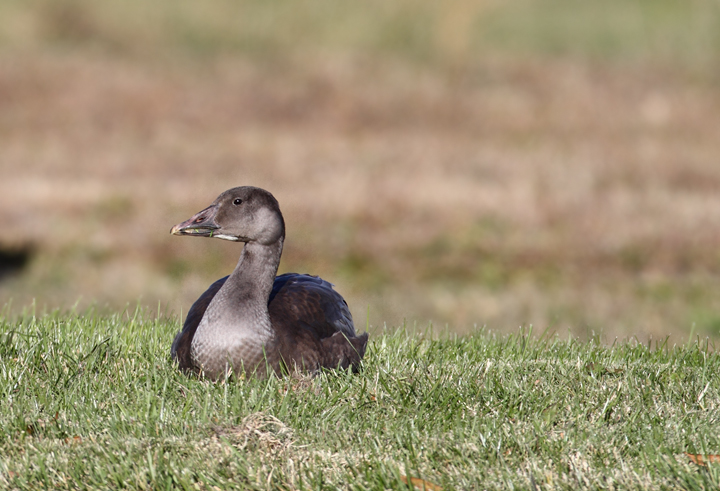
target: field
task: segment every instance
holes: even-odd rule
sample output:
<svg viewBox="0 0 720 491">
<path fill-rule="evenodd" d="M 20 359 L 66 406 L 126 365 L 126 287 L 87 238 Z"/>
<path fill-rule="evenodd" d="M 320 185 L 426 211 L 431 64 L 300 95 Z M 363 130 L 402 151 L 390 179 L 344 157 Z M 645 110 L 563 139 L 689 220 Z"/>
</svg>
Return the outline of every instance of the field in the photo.
<svg viewBox="0 0 720 491">
<path fill-rule="evenodd" d="M 483 325 L 494 332 L 515 332 L 519 326 L 589 338 L 599 333 L 605 343 L 634 336 L 683 342 L 691 333 L 716 338 L 720 332 L 720 166 L 720 8 L 716 2 L 660 0 L 590 2 L 538 1 L 370 2 L 364 6 L 320 0 L 292 2 L 229 1 L 185 2 L 0 1 L 0 301 L 15 315 L 34 302 L 40 311 L 93 305 L 107 314 L 137 303 L 179 316 L 211 281 L 230 272 L 240 251 L 233 244 L 168 236 L 169 227 L 204 207 L 227 187 L 248 183 L 270 189 L 280 201 L 289 227 L 281 271 L 311 272 L 332 281 L 348 299 L 357 321 L 378 328 L 406 324 L 464 333 Z"/>
<path fill-rule="evenodd" d="M 464 337 L 401 330 L 374 334 L 361 373 L 327 372 L 316 377 L 210 382 L 183 376 L 168 359 L 168 347 L 179 323 L 132 310 L 106 318 L 90 311 L 79 314 L 34 316 L 30 312 L 15 321 L 1 320 L 0 355 L 0 486 L 4 489 L 398 489 L 445 489 L 716 489 L 720 483 L 720 464 L 703 462 L 719 458 L 720 390 L 717 381 L 720 359 L 710 344 L 694 341 L 677 347 L 668 343 L 603 345 L 597 341 L 540 337 L 528 331 L 500 337 L 480 331 Z"/>
</svg>

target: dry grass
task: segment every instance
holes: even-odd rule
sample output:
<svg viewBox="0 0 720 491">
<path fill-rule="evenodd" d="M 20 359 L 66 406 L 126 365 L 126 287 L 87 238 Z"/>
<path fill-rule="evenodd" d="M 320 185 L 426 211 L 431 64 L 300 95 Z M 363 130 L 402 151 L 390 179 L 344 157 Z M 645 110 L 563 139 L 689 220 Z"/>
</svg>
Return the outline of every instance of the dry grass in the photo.
<svg viewBox="0 0 720 491">
<path fill-rule="evenodd" d="M 202 208 L 227 187 L 248 183 L 270 189 L 280 201 L 289 227 L 282 269 L 322 274 L 348 297 L 357 322 L 362 324 L 369 306 L 371 324 L 432 321 L 460 332 L 484 323 L 494 330 L 514 330 L 521 324 L 583 334 L 593 330 L 612 336 L 683 333 L 720 334 L 718 289 L 720 217 L 720 125 L 720 97 L 712 64 L 701 67 L 652 58 L 513 55 L 487 48 L 479 58 L 467 58 L 479 41 L 455 10 L 436 12 L 423 3 L 414 26 L 433 35 L 430 46 L 409 37 L 408 60 L 442 55 L 447 62 L 399 62 L 394 44 L 360 50 L 368 42 L 330 32 L 303 40 L 299 49 L 279 55 L 267 43 L 228 51 L 226 40 L 209 56 L 183 56 L 167 48 L 167 38 L 131 23 L 110 23 L 112 9 L 93 11 L 80 2 L 63 3 L 65 10 L 36 1 L 36 11 L 15 6 L 15 27 L 0 29 L 8 43 L 0 55 L 0 218 L 3 224 L 2 248 L 33 246 L 37 254 L 25 273 L 0 283 L 0 298 L 21 307 L 36 297 L 40 305 L 66 307 L 79 299 L 117 306 L 137 300 L 183 312 L 210 281 L 232 269 L 239 248 L 231 244 L 169 237 L 168 228 Z M 477 15 L 498 15 L 495 4 L 466 4 Z M 387 22 L 397 22 L 406 7 L 384 14 Z M 712 59 L 696 48 L 693 59 Z M 332 40 L 339 49 L 322 50 Z M 291 42 L 279 36 L 278 47 Z"/>
</svg>

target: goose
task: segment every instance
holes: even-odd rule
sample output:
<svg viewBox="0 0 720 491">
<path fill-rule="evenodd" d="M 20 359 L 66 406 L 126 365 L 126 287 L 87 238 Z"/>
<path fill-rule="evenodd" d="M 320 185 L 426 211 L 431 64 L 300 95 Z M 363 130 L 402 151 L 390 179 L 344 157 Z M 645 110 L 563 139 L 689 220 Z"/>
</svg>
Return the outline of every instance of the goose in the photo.
<svg viewBox="0 0 720 491">
<path fill-rule="evenodd" d="M 188 313 L 182 329 L 175 337 L 171 347 L 171 356 L 183 371 L 196 372 L 214 380 L 230 374 L 264 377 L 271 373 L 307 372 L 315 373 L 323 368 L 358 369 L 366 350 L 368 333 L 357 335 L 348 305 L 332 284 L 318 277 L 304 274 L 289 273 L 276 276 L 285 237 L 285 224 L 278 202 L 270 192 L 257 187 L 243 186 L 226 190 L 209 206 L 170 230 L 173 235 L 215 238 L 244 243 L 238 263 L 231 274 L 214 282 L 194 303 Z"/>
</svg>

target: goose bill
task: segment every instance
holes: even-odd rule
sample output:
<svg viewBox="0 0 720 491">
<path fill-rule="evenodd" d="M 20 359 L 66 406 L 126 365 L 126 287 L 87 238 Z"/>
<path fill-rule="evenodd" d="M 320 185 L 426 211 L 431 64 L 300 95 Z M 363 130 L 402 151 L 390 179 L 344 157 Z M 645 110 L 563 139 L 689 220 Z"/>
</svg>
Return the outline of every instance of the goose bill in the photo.
<svg viewBox="0 0 720 491">
<path fill-rule="evenodd" d="M 183 235 L 205 237 L 213 237 L 213 234 L 216 228 L 194 227 L 182 227 L 179 225 L 175 225 L 171 230 L 171 234 L 176 235 Z"/>
<path fill-rule="evenodd" d="M 172 227 L 170 233 L 174 235 L 186 235 L 204 237 L 213 237 L 214 232 L 220 228 L 214 221 L 215 210 L 211 206 L 193 216 L 189 219 Z"/>
</svg>

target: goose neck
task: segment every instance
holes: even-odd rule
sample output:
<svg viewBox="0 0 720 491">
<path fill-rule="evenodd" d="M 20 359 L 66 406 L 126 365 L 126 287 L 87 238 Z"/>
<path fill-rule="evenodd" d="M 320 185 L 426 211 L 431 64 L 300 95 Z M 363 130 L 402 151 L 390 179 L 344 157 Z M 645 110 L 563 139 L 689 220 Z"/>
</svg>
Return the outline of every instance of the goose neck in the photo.
<svg viewBox="0 0 720 491">
<path fill-rule="evenodd" d="M 270 293 L 272 289 L 282 253 L 283 242 L 281 238 L 273 244 L 265 245 L 254 242 L 249 242 L 244 246 L 241 256 L 235 269 L 228 280 L 231 285 L 238 293 L 242 293 L 243 298 L 249 300 L 256 300 L 266 306 Z"/>
</svg>

